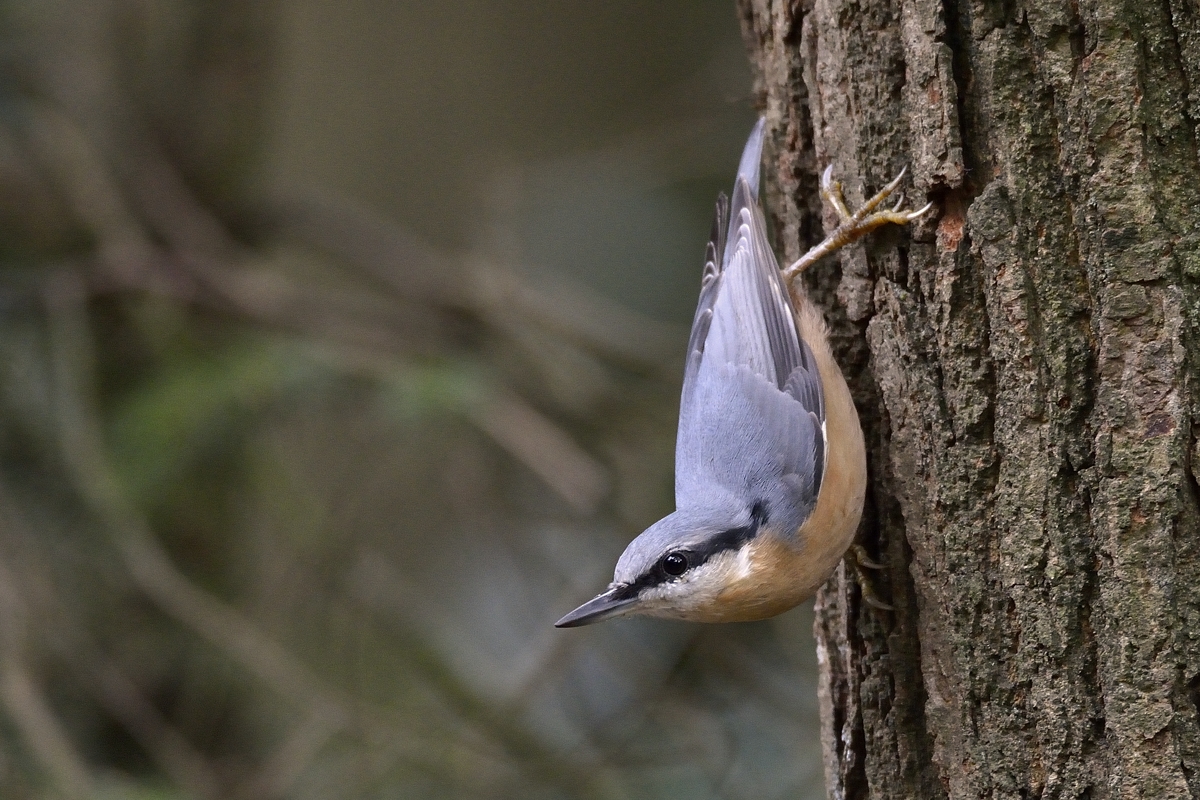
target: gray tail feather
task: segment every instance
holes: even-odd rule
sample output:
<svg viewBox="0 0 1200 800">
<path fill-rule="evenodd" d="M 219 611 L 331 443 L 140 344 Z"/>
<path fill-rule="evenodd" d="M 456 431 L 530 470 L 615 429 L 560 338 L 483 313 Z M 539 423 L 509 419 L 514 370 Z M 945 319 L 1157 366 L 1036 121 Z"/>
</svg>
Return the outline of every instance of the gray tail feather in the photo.
<svg viewBox="0 0 1200 800">
<path fill-rule="evenodd" d="M 759 192 L 759 180 L 765 122 L 765 117 L 760 117 L 750 135 L 744 148 L 738 170 L 738 177 L 745 179 L 751 191 L 752 199 L 757 200 Z"/>
<path fill-rule="evenodd" d="M 758 206 L 760 169 L 765 125 L 765 117 L 760 117 L 750 134 L 743 151 L 735 180 L 731 207 L 729 208 L 728 231 L 726 236 L 724 252 L 720 253 L 722 270 L 728 265 L 731 254 L 729 248 L 736 239 L 738 227 L 742 224 L 741 213 L 744 208 L 752 208 L 751 217 L 761 216 Z"/>
</svg>

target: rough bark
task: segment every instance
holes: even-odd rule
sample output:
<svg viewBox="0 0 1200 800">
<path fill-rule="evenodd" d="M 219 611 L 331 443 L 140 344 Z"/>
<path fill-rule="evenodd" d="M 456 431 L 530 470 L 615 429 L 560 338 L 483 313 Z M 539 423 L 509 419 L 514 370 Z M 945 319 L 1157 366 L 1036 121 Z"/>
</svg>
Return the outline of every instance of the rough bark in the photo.
<svg viewBox="0 0 1200 800">
<path fill-rule="evenodd" d="M 864 606 L 854 583 L 836 575 L 817 600 L 827 778 L 832 798 L 1041 797 L 1200 797 L 1200 493 L 1196 481 L 1200 339 L 1200 175 L 1196 123 L 1200 86 L 1200 17 L 1193 0 L 977 3 L 970 0 L 738 0 L 771 131 L 768 175 L 781 250 L 792 259 L 814 240 L 822 219 L 815 189 L 817 170 L 830 162 L 855 201 L 909 164 L 914 204 L 935 200 L 936 214 L 908 233 L 893 230 L 818 267 L 806 278 L 826 310 L 867 432 L 872 484 L 862 534 L 888 568 L 876 578 L 876 592 L 896 606 L 892 614 Z"/>
</svg>

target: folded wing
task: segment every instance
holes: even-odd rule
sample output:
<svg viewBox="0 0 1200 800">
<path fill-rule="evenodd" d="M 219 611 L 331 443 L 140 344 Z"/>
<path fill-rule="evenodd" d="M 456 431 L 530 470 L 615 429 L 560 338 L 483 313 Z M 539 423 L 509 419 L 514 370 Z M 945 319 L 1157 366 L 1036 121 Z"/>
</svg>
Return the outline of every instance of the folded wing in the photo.
<svg viewBox="0 0 1200 800">
<path fill-rule="evenodd" d="M 762 124 L 761 120 L 746 146 L 730 206 L 719 199 L 698 304 L 689 344 L 676 451 L 676 499 L 678 508 L 698 507 L 726 494 L 765 501 L 797 527 L 814 507 L 824 467 L 824 405 L 820 376 L 811 350 L 798 333 L 795 314 L 766 235 L 764 218 L 757 202 L 758 164 L 761 156 Z"/>
</svg>

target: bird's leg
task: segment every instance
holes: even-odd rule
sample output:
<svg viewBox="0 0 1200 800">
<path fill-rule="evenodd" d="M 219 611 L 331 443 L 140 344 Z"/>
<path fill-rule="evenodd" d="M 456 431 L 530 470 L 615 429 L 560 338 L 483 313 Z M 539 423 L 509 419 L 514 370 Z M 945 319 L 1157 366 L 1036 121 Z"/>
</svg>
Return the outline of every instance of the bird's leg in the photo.
<svg viewBox="0 0 1200 800">
<path fill-rule="evenodd" d="M 872 578 L 867 574 L 866 569 L 877 570 L 884 570 L 884 565 L 877 563 L 871 559 L 862 544 L 856 543 L 851 548 L 853 555 L 851 562 L 855 571 L 863 601 L 875 608 L 887 611 L 894 611 L 894 607 L 880 600 L 874 590 Z"/>
<path fill-rule="evenodd" d="M 846 205 L 840 182 L 832 180 L 832 164 L 826 168 L 821 177 L 820 192 L 822 199 L 836 210 L 839 221 L 838 227 L 820 243 L 783 271 L 784 281 L 789 283 L 801 272 L 816 261 L 861 238 L 876 228 L 889 223 L 905 224 L 919 218 L 932 208 L 932 202 L 917 211 L 902 210 L 904 200 L 903 193 L 891 209 L 880 211 L 874 210 L 895 192 L 906 172 L 907 166 L 889 183 L 852 214 Z"/>
</svg>

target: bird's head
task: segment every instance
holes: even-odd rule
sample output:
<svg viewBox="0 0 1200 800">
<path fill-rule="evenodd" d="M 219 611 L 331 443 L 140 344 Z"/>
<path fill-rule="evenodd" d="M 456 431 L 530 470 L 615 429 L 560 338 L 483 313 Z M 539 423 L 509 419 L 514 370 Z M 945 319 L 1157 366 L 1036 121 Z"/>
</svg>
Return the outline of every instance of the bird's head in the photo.
<svg viewBox="0 0 1200 800">
<path fill-rule="evenodd" d="M 640 615 L 704 622 L 721 622 L 760 619 L 778 614 L 805 598 L 796 596 L 791 564 L 796 548 L 772 526 L 767 511 L 760 503 L 751 508 L 725 512 L 675 512 L 651 526 L 630 543 L 618 561 L 613 580 L 607 590 L 557 621 L 556 627 L 577 627 L 617 616 Z"/>
</svg>

